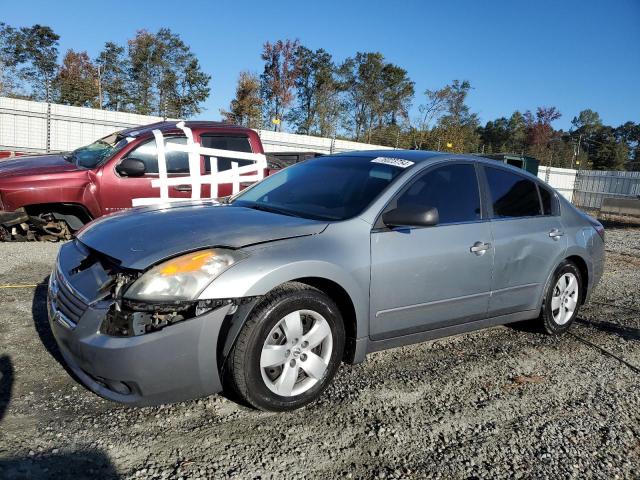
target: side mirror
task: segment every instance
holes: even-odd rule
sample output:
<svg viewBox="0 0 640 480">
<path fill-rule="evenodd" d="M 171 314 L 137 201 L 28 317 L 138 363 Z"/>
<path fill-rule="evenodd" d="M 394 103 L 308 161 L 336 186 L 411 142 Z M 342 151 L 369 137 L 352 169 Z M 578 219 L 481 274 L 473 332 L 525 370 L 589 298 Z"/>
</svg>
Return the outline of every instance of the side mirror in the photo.
<svg viewBox="0 0 640 480">
<path fill-rule="evenodd" d="M 437 208 L 431 207 L 427 207 L 423 208 L 419 207 L 399 207 L 383 214 L 382 219 L 385 225 L 389 227 L 396 227 L 400 226 L 411 227 L 424 227 L 437 225 L 439 221 L 439 216 Z"/>
<path fill-rule="evenodd" d="M 144 162 L 138 159 L 134 158 L 126 158 L 117 165 L 116 170 L 120 175 L 128 177 L 136 177 L 143 176 L 146 170 Z"/>
</svg>

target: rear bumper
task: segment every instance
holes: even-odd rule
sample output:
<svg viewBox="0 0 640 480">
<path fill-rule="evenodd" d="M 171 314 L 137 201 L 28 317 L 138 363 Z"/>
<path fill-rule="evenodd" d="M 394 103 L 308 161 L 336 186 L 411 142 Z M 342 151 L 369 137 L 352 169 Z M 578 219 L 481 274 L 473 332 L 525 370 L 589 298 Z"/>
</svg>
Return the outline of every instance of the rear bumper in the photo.
<svg viewBox="0 0 640 480">
<path fill-rule="evenodd" d="M 133 337 L 112 337 L 99 333 L 101 323 L 104 319 L 109 307 L 107 302 L 90 306 L 76 323 L 69 324 L 56 311 L 49 297 L 48 301 L 50 325 L 64 359 L 76 376 L 91 390 L 106 399 L 135 406 L 152 405 L 187 400 L 220 392 L 222 388 L 217 357 L 218 338 L 223 321 L 230 307 L 226 306 L 197 317 L 172 325 L 154 333 Z"/>
</svg>

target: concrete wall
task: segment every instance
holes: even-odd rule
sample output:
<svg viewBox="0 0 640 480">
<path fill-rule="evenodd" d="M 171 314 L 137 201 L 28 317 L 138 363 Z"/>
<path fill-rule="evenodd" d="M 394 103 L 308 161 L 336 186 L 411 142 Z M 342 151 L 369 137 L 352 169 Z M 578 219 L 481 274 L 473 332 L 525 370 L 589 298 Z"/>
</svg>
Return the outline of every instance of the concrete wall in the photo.
<svg viewBox="0 0 640 480">
<path fill-rule="evenodd" d="M 163 118 L 119 112 L 51 104 L 50 119 L 50 141 L 49 146 L 51 151 L 68 151 L 90 143 L 115 131 L 134 126 L 152 123 L 162 120 Z M 9 150 L 35 152 L 45 152 L 47 148 L 47 103 L 37 102 L 0 97 L 0 150 Z"/>
<path fill-rule="evenodd" d="M 49 151 L 68 151 L 90 143 L 115 131 L 134 126 L 162 121 L 161 117 L 140 115 L 128 113 L 51 104 L 50 119 L 50 132 Z M 45 152 L 47 148 L 47 103 L 37 102 L 0 97 L 0 150 L 36 152 Z M 287 151 L 311 151 L 328 154 L 346 151 L 372 149 L 387 149 L 391 148 L 362 143 L 263 130 L 258 130 L 266 152 Z"/>
</svg>

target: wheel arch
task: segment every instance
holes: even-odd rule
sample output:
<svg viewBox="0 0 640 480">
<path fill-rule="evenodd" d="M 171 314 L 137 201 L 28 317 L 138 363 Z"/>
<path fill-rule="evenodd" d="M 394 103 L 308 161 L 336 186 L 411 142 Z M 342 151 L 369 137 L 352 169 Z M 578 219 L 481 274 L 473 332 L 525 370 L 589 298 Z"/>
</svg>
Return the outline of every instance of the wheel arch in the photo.
<svg viewBox="0 0 640 480">
<path fill-rule="evenodd" d="M 291 280 L 296 282 L 305 284 L 318 289 L 324 293 L 335 302 L 343 319 L 346 337 L 343 361 L 348 363 L 352 363 L 355 355 L 355 339 L 358 337 L 357 332 L 358 329 L 356 312 L 354 304 L 348 292 L 338 283 L 330 279 L 319 277 L 304 277 Z"/>
<path fill-rule="evenodd" d="M 356 356 L 356 338 L 358 338 L 358 315 L 352 298 L 345 287 L 333 279 L 320 276 L 305 276 L 303 277 L 291 278 L 276 284 L 262 295 L 245 297 L 234 314 L 227 316 L 221 328 L 221 333 L 218 345 L 219 357 L 219 364 L 222 366 L 236 341 L 241 330 L 264 295 L 286 283 L 293 282 L 301 283 L 320 290 L 336 303 L 344 322 L 345 332 L 345 350 L 342 361 L 353 364 Z M 360 331 L 360 336 L 364 335 Z"/>
<path fill-rule="evenodd" d="M 575 254 L 569 256 L 565 258 L 565 260 L 573 263 L 578 269 L 580 273 L 583 283 L 583 287 L 580 293 L 581 300 L 581 304 L 584 304 L 586 300 L 590 282 L 589 269 L 588 265 L 585 259 L 579 255 Z"/>
<path fill-rule="evenodd" d="M 76 203 L 41 203 L 37 204 L 25 205 L 24 208 L 27 213 L 32 216 L 36 216 L 42 214 L 52 214 L 58 220 L 64 220 L 73 230 L 77 230 L 94 218 L 84 205 Z"/>
</svg>

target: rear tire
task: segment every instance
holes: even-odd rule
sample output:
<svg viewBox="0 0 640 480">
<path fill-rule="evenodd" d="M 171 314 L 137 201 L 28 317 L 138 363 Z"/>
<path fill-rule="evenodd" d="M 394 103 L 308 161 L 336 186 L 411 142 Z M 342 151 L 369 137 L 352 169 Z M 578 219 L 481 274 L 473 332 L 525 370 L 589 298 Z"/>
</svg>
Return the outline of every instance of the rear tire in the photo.
<svg viewBox="0 0 640 480">
<path fill-rule="evenodd" d="M 583 285 L 580 272 L 576 265 L 569 261 L 564 260 L 557 268 L 547 288 L 545 295 L 540 317 L 542 329 L 547 333 L 551 335 L 560 335 L 568 330 L 577 316 L 581 302 Z"/>
<path fill-rule="evenodd" d="M 320 290 L 301 283 L 289 282 L 275 289 L 265 296 L 255 308 L 241 331 L 228 359 L 229 376 L 234 389 L 245 402 L 260 410 L 277 411 L 293 410 L 316 400 L 327 387 L 337 371 L 343 355 L 345 335 L 343 321 L 336 304 Z"/>
</svg>

